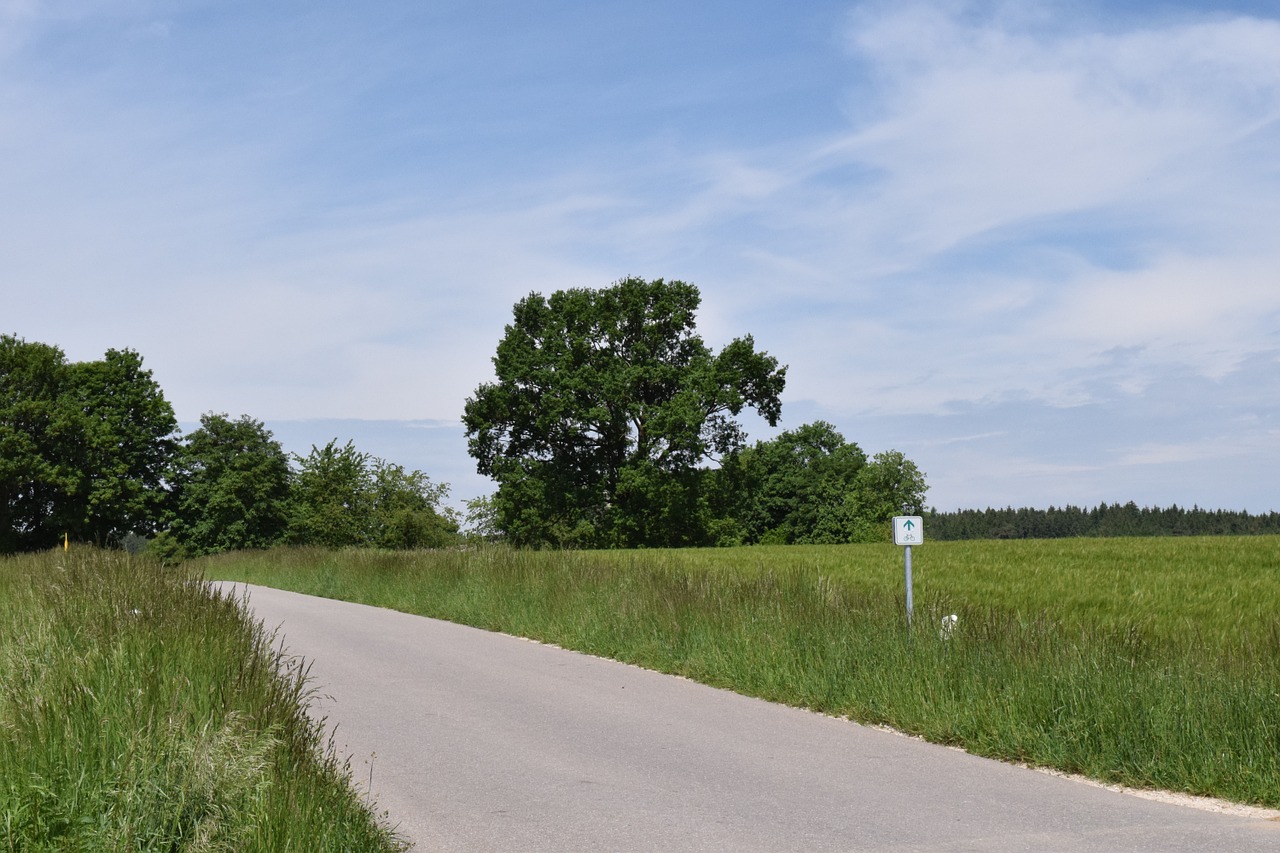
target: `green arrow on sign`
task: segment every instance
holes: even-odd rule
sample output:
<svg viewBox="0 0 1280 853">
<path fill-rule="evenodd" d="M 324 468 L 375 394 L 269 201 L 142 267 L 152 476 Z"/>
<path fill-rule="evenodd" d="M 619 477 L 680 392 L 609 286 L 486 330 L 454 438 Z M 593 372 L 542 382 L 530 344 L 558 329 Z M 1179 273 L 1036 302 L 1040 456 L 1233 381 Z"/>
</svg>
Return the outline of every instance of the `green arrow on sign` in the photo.
<svg viewBox="0 0 1280 853">
<path fill-rule="evenodd" d="M 904 522 L 904 526 L 907 530 L 911 530 L 914 526 L 914 522 L 912 520 L 908 520 Z"/>
</svg>

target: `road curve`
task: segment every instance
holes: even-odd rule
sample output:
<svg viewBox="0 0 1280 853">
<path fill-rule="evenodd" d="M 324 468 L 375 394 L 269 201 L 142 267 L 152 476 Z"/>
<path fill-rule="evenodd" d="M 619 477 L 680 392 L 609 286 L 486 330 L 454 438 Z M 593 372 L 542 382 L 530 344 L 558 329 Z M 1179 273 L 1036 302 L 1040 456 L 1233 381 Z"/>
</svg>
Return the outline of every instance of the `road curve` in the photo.
<svg viewBox="0 0 1280 853">
<path fill-rule="evenodd" d="M 381 808 L 422 851 L 983 851 L 1280 851 L 1280 822 L 1219 814 L 1153 801 L 1009 765 L 817 714 L 773 704 L 607 660 L 436 620 L 260 587 L 247 587 L 250 607 L 269 629 L 277 628 L 288 651 L 306 658 L 321 696 L 313 710 L 337 725 L 336 741 L 351 757 L 356 777 L 364 784 L 372 756 L 372 791 Z"/>
</svg>

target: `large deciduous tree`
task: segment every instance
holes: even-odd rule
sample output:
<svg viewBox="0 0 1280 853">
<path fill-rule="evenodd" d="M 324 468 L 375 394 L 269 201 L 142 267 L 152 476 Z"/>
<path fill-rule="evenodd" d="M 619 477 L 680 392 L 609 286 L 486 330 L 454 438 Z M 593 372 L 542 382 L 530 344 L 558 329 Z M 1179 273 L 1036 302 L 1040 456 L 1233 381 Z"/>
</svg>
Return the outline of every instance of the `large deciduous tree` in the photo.
<svg viewBox="0 0 1280 853">
<path fill-rule="evenodd" d="M 626 278 L 606 288 L 559 290 L 547 298 L 535 292 L 517 303 L 494 359 L 496 382 L 482 384 L 466 403 L 464 417 L 470 451 L 480 472 L 498 481 L 494 502 L 498 527 L 517 545 L 650 546 L 699 544 L 707 538 L 702 464 L 739 448 L 746 438 L 735 417 L 749 406 L 772 425 L 777 423 L 786 370 L 745 335 L 714 353 L 694 330 L 700 292 L 687 282 Z"/>
<path fill-rule="evenodd" d="M 72 455 L 83 431 L 82 419 L 64 397 L 69 371 L 63 352 L 55 346 L 29 342 L 4 334 L 0 338 L 0 554 L 51 546 L 59 532 L 56 528 L 71 518 L 66 501 L 80 477 Z"/>
<path fill-rule="evenodd" d="M 104 543 L 119 541 L 125 534 L 151 532 L 157 520 L 164 495 L 163 470 L 173 447 L 174 413 L 137 352 L 109 350 L 101 361 L 68 364 L 61 349 L 41 343 L 30 343 L 9 334 L 0 336 L 0 552 L 50 547 L 66 532 L 74 538 Z"/>
<path fill-rule="evenodd" d="M 175 449 L 176 417 L 150 370 L 143 369 L 143 359 L 135 350 L 111 350 L 99 361 L 72 364 L 68 393 L 84 420 L 83 443 L 78 447 L 80 478 L 73 496 L 74 528 L 81 538 L 101 544 L 118 542 L 126 533 L 146 534 L 154 530 L 166 497 L 164 474 Z"/>
</svg>

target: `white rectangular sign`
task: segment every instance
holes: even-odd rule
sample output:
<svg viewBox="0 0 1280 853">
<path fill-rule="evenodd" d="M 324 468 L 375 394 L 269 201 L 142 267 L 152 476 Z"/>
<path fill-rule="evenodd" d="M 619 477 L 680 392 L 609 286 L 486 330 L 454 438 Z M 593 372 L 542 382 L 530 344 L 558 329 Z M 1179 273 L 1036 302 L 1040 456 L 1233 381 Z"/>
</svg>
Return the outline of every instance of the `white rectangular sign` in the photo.
<svg viewBox="0 0 1280 853">
<path fill-rule="evenodd" d="M 894 545 L 906 546 L 923 544 L 923 528 L 922 517 L 916 516 L 899 516 L 893 518 Z"/>
</svg>

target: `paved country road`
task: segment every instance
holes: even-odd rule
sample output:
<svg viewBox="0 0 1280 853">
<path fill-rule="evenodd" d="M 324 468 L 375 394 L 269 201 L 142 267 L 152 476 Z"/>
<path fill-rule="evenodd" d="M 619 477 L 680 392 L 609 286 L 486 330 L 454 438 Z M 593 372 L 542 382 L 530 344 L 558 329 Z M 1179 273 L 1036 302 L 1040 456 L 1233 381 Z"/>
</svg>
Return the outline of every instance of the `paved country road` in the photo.
<svg viewBox="0 0 1280 853">
<path fill-rule="evenodd" d="M 249 604 L 269 629 L 279 627 L 287 650 L 311 661 L 314 683 L 324 697 L 315 709 L 337 724 L 337 743 L 351 754 L 356 777 L 365 783 L 372 755 L 372 793 L 421 851 L 1038 851 L 1280 851 L 1280 821 L 1220 814 L 1157 802 L 989 760 L 852 723 L 741 696 L 635 667 L 436 620 L 259 587 L 249 587 Z"/>
</svg>

